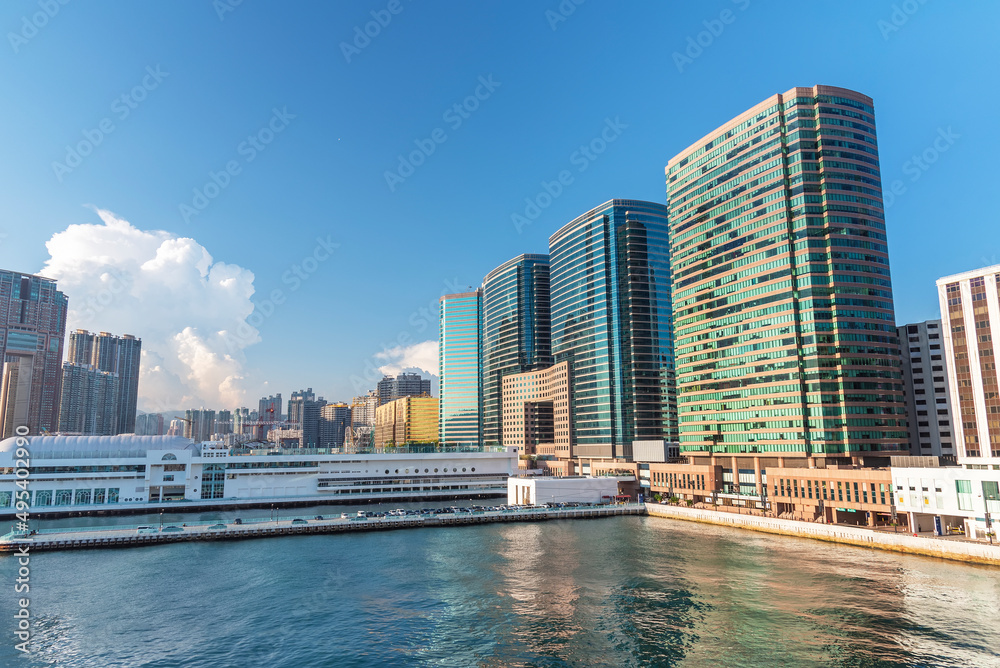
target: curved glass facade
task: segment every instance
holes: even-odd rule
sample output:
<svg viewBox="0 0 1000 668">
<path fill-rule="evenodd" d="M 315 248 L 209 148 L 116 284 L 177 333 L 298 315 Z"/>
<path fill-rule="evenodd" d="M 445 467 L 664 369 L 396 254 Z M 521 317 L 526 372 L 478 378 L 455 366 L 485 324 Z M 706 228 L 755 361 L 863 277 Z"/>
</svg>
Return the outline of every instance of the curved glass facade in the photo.
<svg viewBox="0 0 1000 668">
<path fill-rule="evenodd" d="M 662 204 L 632 200 L 611 200 L 570 222 L 550 237 L 552 352 L 556 362 L 569 361 L 571 369 L 572 439 L 577 455 L 584 457 L 630 457 L 632 440 L 676 440 L 676 420 L 667 208 Z"/>
<path fill-rule="evenodd" d="M 481 290 L 470 292 L 443 296 L 440 301 L 439 354 L 439 436 L 442 445 L 480 445 L 480 324 Z"/>
<path fill-rule="evenodd" d="M 906 450 L 907 436 L 898 340 L 895 324 L 872 99 L 857 92 L 818 85 L 771 97 L 672 158 L 666 169 L 671 232 L 681 452 L 838 454 Z"/>
<path fill-rule="evenodd" d="M 502 380 L 504 376 L 543 368 L 552 364 L 550 333 L 549 259 L 547 255 L 524 254 L 508 261 L 488 274 L 484 280 L 482 290 L 482 383 L 483 401 L 482 418 L 483 442 L 488 445 L 502 444 Z"/>
</svg>

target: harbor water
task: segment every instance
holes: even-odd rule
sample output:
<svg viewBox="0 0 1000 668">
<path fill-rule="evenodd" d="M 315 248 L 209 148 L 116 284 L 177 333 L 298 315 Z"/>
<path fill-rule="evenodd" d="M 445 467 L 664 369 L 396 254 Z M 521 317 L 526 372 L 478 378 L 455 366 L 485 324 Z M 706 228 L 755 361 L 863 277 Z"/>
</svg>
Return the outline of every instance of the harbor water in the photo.
<svg viewBox="0 0 1000 668">
<path fill-rule="evenodd" d="M 998 569 L 650 517 L 605 518 L 150 546 L 144 548 L 39 553 L 30 557 L 31 654 L 26 658 L 14 648 L 17 558 L 0 557 L 3 587 L 0 609 L 6 631 L 0 651 L 0 666 L 294 667 L 407 666 L 681 666 L 686 668 L 805 666 L 955 666 L 1000 667 L 1000 573 Z M 62 520 L 62 526 L 87 524 L 88 519 Z M 295 510 L 304 517 L 322 510 Z"/>
</svg>

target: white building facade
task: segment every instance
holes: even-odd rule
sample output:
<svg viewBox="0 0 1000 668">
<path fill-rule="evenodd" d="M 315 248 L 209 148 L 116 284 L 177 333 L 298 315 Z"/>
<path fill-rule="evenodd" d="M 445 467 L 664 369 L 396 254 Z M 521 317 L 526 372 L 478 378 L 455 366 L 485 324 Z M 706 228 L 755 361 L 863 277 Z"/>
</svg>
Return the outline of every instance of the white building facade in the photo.
<svg viewBox="0 0 1000 668">
<path fill-rule="evenodd" d="M 896 512 L 907 512 L 910 517 L 910 532 L 939 531 L 944 534 L 949 533 L 949 528 L 960 529 L 970 538 L 985 538 L 988 530 L 996 531 L 1000 513 L 1000 470 L 988 469 L 971 469 L 951 466 L 947 467 L 905 468 L 892 468 L 892 481 L 895 492 Z"/>
<path fill-rule="evenodd" d="M 167 503 L 176 509 L 268 501 L 287 502 L 345 503 L 403 498 L 455 498 L 506 494 L 508 477 L 518 471 L 516 450 L 373 454 L 332 454 L 318 450 L 235 450 L 213 442 L 197 444 L 181 436 L 38 436 L 0 440 L 0 514 L 14 514 L 16 500 L 26 500 L 17 482 L 24 479 L 31 514 L 132 509 Z M 17 453 L 19 449 L 28 453 L 27 459 Z"/>
<path fill-rule="evenodd" d="M 533 477 L 512 477 L 508 479 L 508 505 L 540 505 L 546 503 L 610 503 L 619 492 L 618 479 L 610 476 L 596 477 L 570 476 L 553 477 L 549 476 L 537 476 Z"/>
</svg>

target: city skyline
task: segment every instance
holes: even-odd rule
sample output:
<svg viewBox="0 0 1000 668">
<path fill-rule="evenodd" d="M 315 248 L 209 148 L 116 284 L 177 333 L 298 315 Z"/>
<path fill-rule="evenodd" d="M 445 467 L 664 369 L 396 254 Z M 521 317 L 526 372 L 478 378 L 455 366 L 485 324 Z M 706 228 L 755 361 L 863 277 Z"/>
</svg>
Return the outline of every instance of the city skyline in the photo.
<svg viewBox="0 0 1000 668">
<path fill-rule="evenodd" d="M 500 33 L 475 52 L 485 19 L 471 8 L 453 9 L 443 22 L 433 13 L 405 10 L 367 47 L 347 56 L 341 47 L 371 15 L 363 7 L 308 7 L 341 30 L 321 48 L 331 56 L 322 67 L 305 64 L 291 85 L 260 86 L 252 71 L 270 83 L 273 72 L 251 50 L 254 36 L 276 29 L 282 71 L 305 56 L 288 37 L 289 16 L 272 8 L 241 7 L 222 16 L 186 7 L 130 8 L 120 17 L 99 8 L 76 23 L 61 15 L 15 51 L 11 78 L 42 106 L 6 111 L 5 133 L 16 169 L 7 168 L 9 216 L 19 225 L 0 242 L 0 267 L 54 277 L 71 299 L 69 327 L 133 332 L 143 339 L 150 375 L 143 379 L 144 410 L 179 410 L 191 405 L 249 405 L 257 397 L 311 383 L 324 396 L 345 399 L 376 383 L 383 371 L 417 370 L 436 375 L 433 341 L 438 297 L 475 286 L 490 269 L 521 253 L 545 253 L 547 236 L 578 214 L 613 196 L 664 202 L 662 166 L 692 141 L 767 96 L 795 86 L 825 83 L 862 91 L 876 102 L 899 325 L 937 317 L 932 287 L 937 277 L 995 263 L 996 247 L 971 241 L 988 234 L 985 211 L 956 192 L 988 189 L 990 138 L 966 142 L 976 116 L 960 94 L 976 85 L 974 62 L 991 62 L 994 45 L 972 35 L 989 23 L 927 4 L 895 26 L 891 4 L 830 10 L 808 7 L 777 22 L 754 4 L 741 2 L 717 7 L 580 8 L 554 22 L 542 8 L 514 3 L 497 8 L 488 23 Z M 143 27 L 119 43 L 109 30 L 142 17 L 162 25 L 189 25 L 209 45 L 186 57 Z M 623 68 L 638 57 L 654 65 L 655 86 L 636 104 L 613 99 L 589 105 L 588 92 L 607 70 L 619 72 L 615 90 L 634 90 L 648 74 Z M 834 47 L 844 31 L 857 41 L 833 63 L 781 58 L 773 34 L 811 48 Z M 184 106 L 182 98 L 213 101 L 214 67 L 226 67 L 235 93 L 218 112 Z M 51 57 L 52 50 L 82 53 L 92 75 L 87 86 L 63 79 L 49 63 L 78 61 Z M 290 343 L 302 328 L 323 332 L 338 354 L 310 360 Z M 631 46 L 621 53 L 583 48 L 595 30 L 627 31 Z M 38 83 L 58 80 L 78 102 L 65 114 Z M 78 165 L 66 156 L 100 129 L 105 116 L 113 127 Z M 424 35 L 461 35 L 448 46 L 414 50 Z M 561 52 L 582 59 L 571 78 L 558 77 Z M 523 56 L 510 58 L 507 41 L 515 37 L 536 38 Z M 343 102 L 302 81 L 331 82 L 345 91 Z M 98 57 L 81 46 L 94 37 L 108 41 L 111 52 Z M 12 26 L 34 5 L 4 7 Z M 947 41 L 943 57 L 923 48 L 930 38 Z M 934 233 L 939 220 L 960 220 L 945 238 Z M 382 76 L 392 93 L 373 93 L 366 83 Z M 454 60 L 455 49 L 478 54 L 466 63 Z M 352 319 L 349 328 L 333 324 L 331 312 Z M 180 204 L 199 212 L 183 220 Z M 809 34 L 818 17 L 827 30 Z M 421 145 L 432 153 L 410 160 Z M 375 293 L 380 308 L 364 310 Z M 899 58 L 915 66 L 896 71 Z M 446 139 L 430 139 L 439 127 Z"/>
</svg>

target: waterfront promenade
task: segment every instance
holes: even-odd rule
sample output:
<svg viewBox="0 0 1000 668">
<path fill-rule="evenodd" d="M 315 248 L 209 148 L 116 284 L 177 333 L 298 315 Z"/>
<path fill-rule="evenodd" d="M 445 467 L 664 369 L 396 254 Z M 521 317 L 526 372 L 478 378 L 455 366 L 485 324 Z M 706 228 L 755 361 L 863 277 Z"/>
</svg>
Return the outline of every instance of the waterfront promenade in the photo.
<svg viewBox="0 0 1000 668">
<path fill-rule="evenodd" d="M 650 516 L 720 525 L 782 535 L 808 538 L 825 541 L 960 561 L 1000 566 L 1000 545 L 991 545 L 973 541 L 942 539 L 926 536 L 916 536 L 906 533 L 891 533 L 863 527 L 825 524 L 768 517 L 752 514 L 741 514 L 704 509 L 650 503 L 646 505 L 646 513 Z"/>
<path fill-rule="evenodd" d="M 281 536 L 337 533 L 511 522 L 532 522 L 559 519 L 577 519 L 646 514 L 644 504 L 619 504 L 615 505 L 556 508 L 523 508 L 494 511 L 453 512 L 379 517 L 362 517 L 356 516 L 316 519 L 300 517 L 279 520 L 260 519 L 223 522 L 169 523 L 162 527 L 149 525 L 112 526 L 76 530 L 50 529 L 27 535 L 22 531 L 13 531 L 0 538 L 0 553 L 13 553 L 24 547 L 31 551 L 128 547 L 169 543 L 220 540 L 233 540 Z"/>
</svg>

